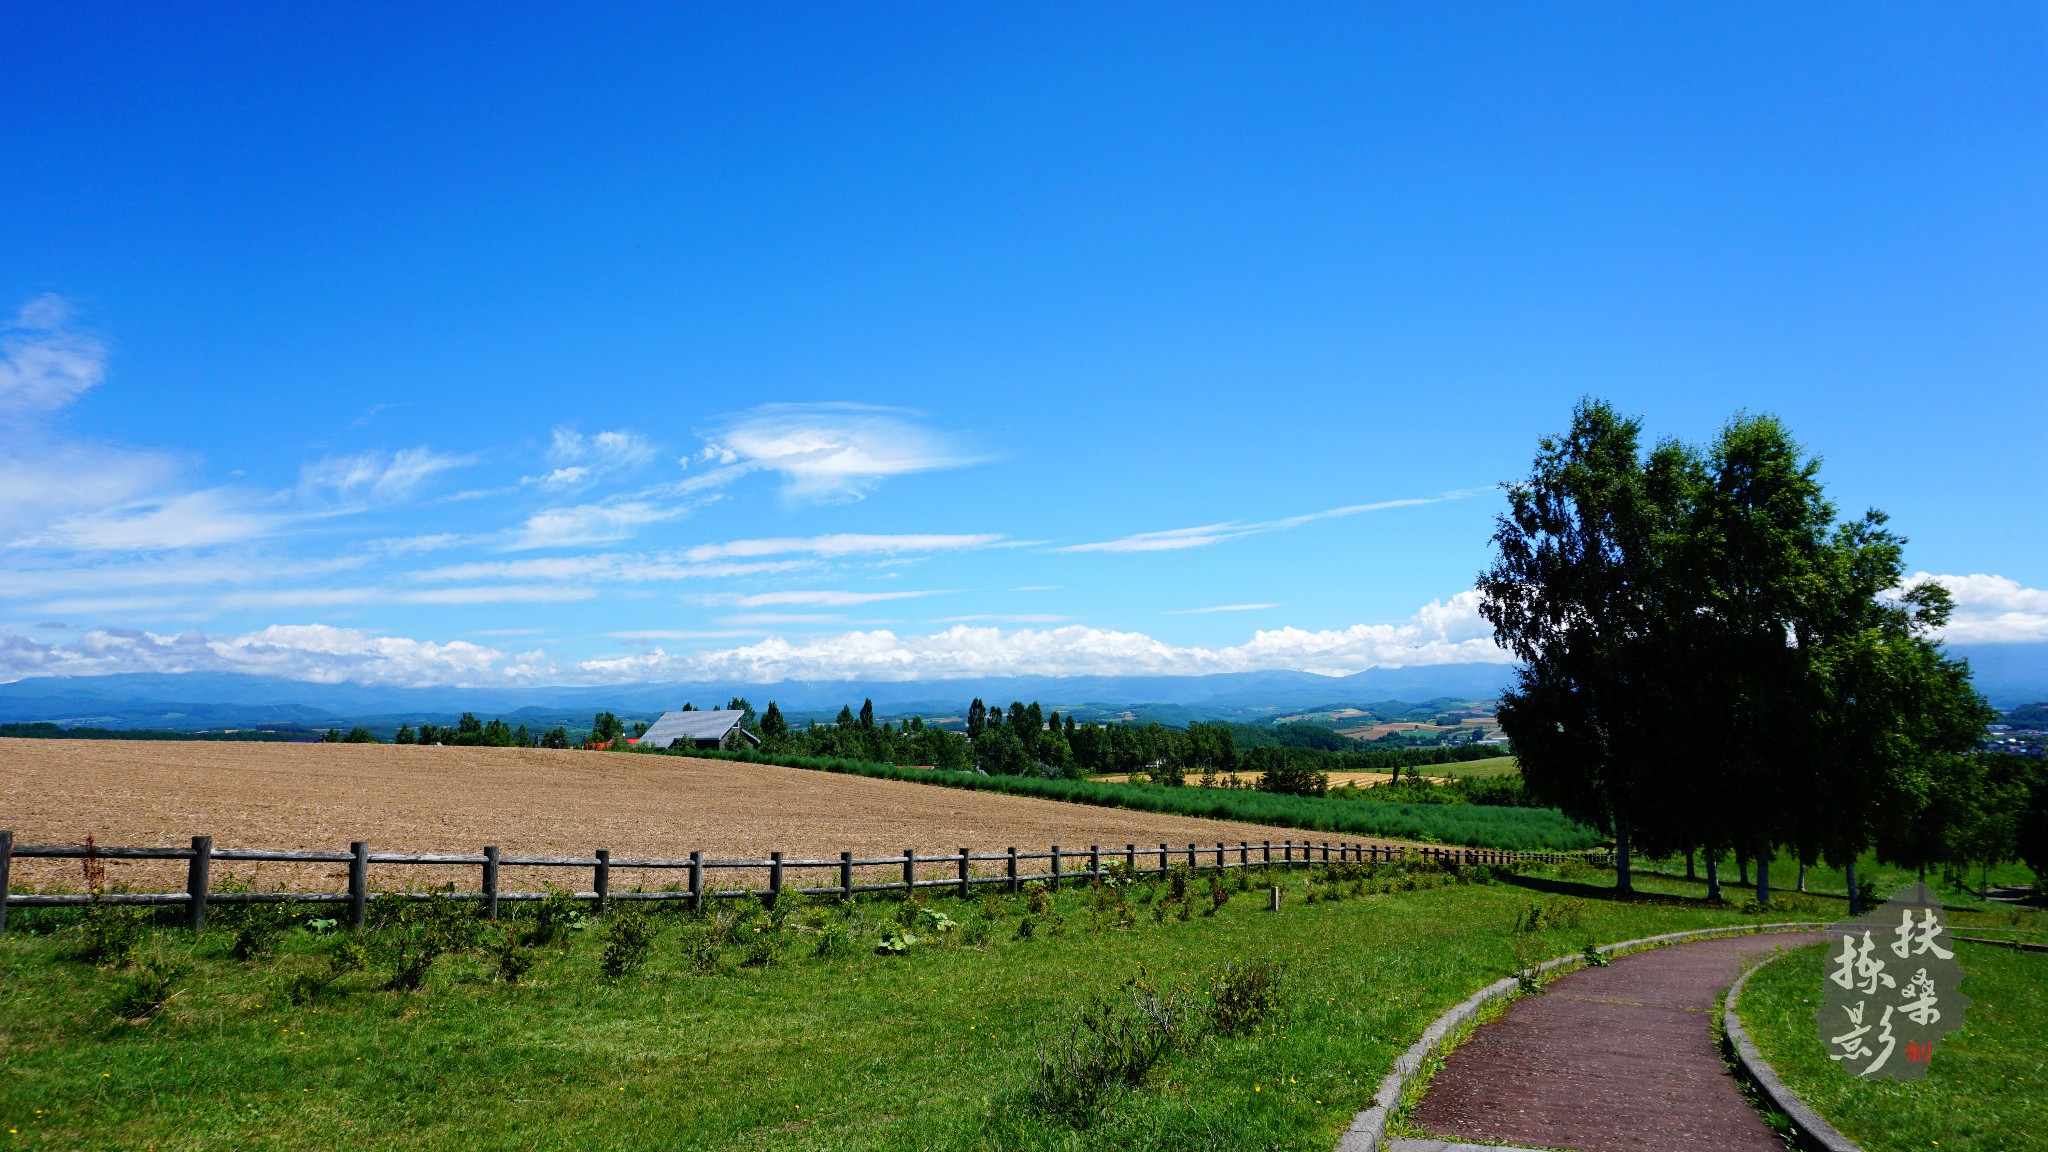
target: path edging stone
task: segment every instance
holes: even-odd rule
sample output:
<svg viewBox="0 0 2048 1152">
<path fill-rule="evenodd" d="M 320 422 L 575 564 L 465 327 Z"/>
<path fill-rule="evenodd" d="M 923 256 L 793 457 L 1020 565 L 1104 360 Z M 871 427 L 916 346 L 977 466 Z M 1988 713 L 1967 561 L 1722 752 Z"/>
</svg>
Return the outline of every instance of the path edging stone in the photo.
<svg viewBox="0 0 2048 1152">
<path fill-rule="evenodd" d="M 1745 971 L 1729 988 L 1724 1001 L 1723 1023 L 1741 1072 L 1777 1111 L 1784 1113 L 1803 1142 L 1824 1152 L 1862 1152 L 1859 1146 L 1830 1125 L 1779 1078 L 1751 1041 L 1737 1014 L 1737 1000 L 1749 977 L 1780 957 L 1773 956 Z"/>
<path fill-rule="evenodd" d="M 1520 984 L 1510 976 L 1494 982 L 1440 1016 L 1395 1062 L 1392 1070 L 1382 1079 L 1371 1106 L 1357 1114 L 1337 1145 L 1334 1152 L 1381 1152 L 1387 1129 L 1405 1091 L 1444 1040 L 1475 1017 L 1488 1004 L 1513 994 Z M 1827 925 L 1816 922 L 1790 922 L 1760 925 L 1736 925 L 1663 934 L 1599 946 L 1595 951 L 1608 955 L 1703 939 L 1784 931 L 1824 929 Z M 1575 953 L 1549 960 L 1532 968 L 1535 975 L 1547 975 L 1584 964 L 1584 955 Z"/>
</svg>

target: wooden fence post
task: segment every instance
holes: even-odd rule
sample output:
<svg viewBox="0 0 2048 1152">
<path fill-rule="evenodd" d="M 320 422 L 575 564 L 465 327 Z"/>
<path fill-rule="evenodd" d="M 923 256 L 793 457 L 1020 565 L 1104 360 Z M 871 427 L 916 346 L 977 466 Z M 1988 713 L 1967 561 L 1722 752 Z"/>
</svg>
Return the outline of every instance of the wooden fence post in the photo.
<svg viewBox="0 0 2048 1152">
<path fill-rule="evenodd" d="M 1062 872 L 1062 863 L 1060 846 L 1056 844 L 1051 846 L 1051 875 L 1050 886 L 1053 891 L 1057 891 L 1061 888 Z"/>
<path fill-rule="evenodd" d="M 8 830 L 0 830 L 0 934 L 5 932 L 7 916 L 7 895 L 9 891 L 13 833 Z"/>
<path fill-rule="evenodd" d="M 1090 884 L 1099 884 L 1102 879 L 1102 871 L 1099 845 L 1090 845 Z"/>
<path fill-rule="evenodd" d="M 970 876 L 970 853 L 967 847 L 962 847 L 959 851 L 957 896 L 963 900 L 968 899 L 971 891 Z"/>
<path fill-rule="evenodd" d="M 595 852 L 596 863 L 594 873 L 594 891 L 597 916 L 603 917 L 608 912 L 610 889 L 610 850 L 598 848 Z"/>
<path fill-rule="evenodd" d="M 1008 889 L 1010 894 L 1017 894 L 1020 890 L 1020 884 L 1018 868 L 1018 854 L 1015 846 L 1009 846 L 1008 851 L 1007 867 Z"/>
<path fill-rule="evenodd" d="M 1264 863 L 1269 864 L 1272 862 L 1272 846 L 1270 840 L 1263 841 Z"/>
<path fill-rule="evenodd" d="M 705 896 L 703 884 L 702 851 L 692 851 L 689 858 L 688 879 L 690 902 L 693 912 L 699 913 L 703 912 Z"/>
<path fill-rule="evenodd" d="M 1126 851 L 1126 863 L 1127 871 L 1134 875 L 1137 867 L 1135 845 L 1127 842 Z"/>
<path fill-rule="evenodd" d="M 1247 842 L 1240 842 L 1240 867 L 1247 866 L 1249 862 L 1249 847 Z"/>
<path fill-rule="evenodd" d="M 1293 843 L 1291 839 L 1284 842 L 1283 853 L 1283 863 L 1292 863 L 1293 859 Z"/>
<path fill-rule="evenodd" d="M 484 914 L 487 919 L 496 919 L 499 911 L 499 861 L 500 851 L 498 846 L 486 846 L 483 850 L 484 860 L 482 876 L 482 891 L 485 903 Z"/>
<path fill-rule="evenodd" d="M 1193 843 L 1188 844 L 1187 856 L 1188 866 L 1191 872 L 1199 871 L 1198 854 L 1197 845 Z"/>
<path fill-rule="evenodd" d="M 205 923 L 210 881 L 210 867 L 213 842 L 211 836 L 194 836 L 191 840 L 192 855 L 189 863 L 187 884 L 188 904 L 188 928 L 195 933 L 202 931 Z"/>
<path fill-rule="evenodd" d="M 843 851 L 840 855 L 840 885 L 842 900 L 850 902 L 853 898 L 853 867 L 852 862 L 853 856 L 850 851 Z"/>
<path fill-rule="evenodd" d="M 769 895 L 767 906 L 773 908 L 783 888 L 784 878 L 783 853 L 779 851 L 771 851 Z"/>
<path fill-rule="evenodd" d="M 1161 843 L 1159 847 L 1159 855 L 1160 859 L 1159 874 L 1163 877 L 1167 875 L 1170 870 L 1170 850 L 1167 844 Z"/>
<path fill-rule="evenodd" d="M 352 930 L 363 929 L 366 920 L 367 898 L 367 872 L 369 851 L 367 842 L 351 842 L 350 848 L 352 856 L 349 867 L 349 925 Z"/>
<path fill-rule="evenodd" d="M 1322 861 L 1326 863 L 1330 862 L 1331 856 L 1331 845 L 1327 842 L 1322 842 Z"/>
<path fill-rule="evenodd" d="M 905 889 L 905 900 L 911 899 L 914 895 L 914 887 L 916 856 L 914 849 L 906 849 L 903 860 L 903 885 Z"/>
<path fill-rule="evenodd" d="M 1227 868 L 1226 859 L 1226 845 L 1222 842 L 1218 842 L 1217 847 L 1217 868 L 1219 872 L 1223 871 Z"/>
</svg>

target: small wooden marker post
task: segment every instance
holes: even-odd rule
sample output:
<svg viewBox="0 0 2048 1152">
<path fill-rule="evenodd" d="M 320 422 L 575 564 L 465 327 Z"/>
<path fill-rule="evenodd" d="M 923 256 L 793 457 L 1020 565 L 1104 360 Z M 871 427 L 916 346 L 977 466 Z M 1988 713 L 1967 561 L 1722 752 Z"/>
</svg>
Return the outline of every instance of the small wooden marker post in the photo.
<svg viewBox="0 0 2048 1152">
<path fill-rule="evenodd" d="M 357 841 L 350 844 L 352 858 L 349 865 L 349 925 L 352 930 L 360 930 L 365 925 L 367 905 L 367 874 L 369 850 L 367 842 Z"/>
<path fill-rule="evenodd" d="M 1277 884 L 1270 887 L 1270 896 L 1269 911 L 1276 912 L 1280 910 L 1281 900 L 1281 889 Z"/>
<path fill-rule="evenodd" d="M 594 889 L 596 912 L 602 918 L 608 911 L 610 892 L 610 850 L 598 848 L 595 852 L 596 863 L 594 871 Z"/>
<path fill-rule="evenodd" d="M 853 899 L 853 854 L 849 851 L 842 851 L 840 855 L 840 887 L 842 900 L 849 902 Z"/>
<path fill-rule="evenodd" d="M 702 851 L 692 851 L 689 858 L 688 879 L 690 904 L 693 912 L 702 913 L 704 906 L 704 896 L 702 858 Z"/>
<path fill-rule="evenodd" d="M 971 889 L 970 880 L 970 853 L 967 847 L 961 847 L 959 851 L 957 895 L 960 899 L 965 900 L 969 898 Z"/>
<path fill-rule="evenodd" d="M 0 830 L 0 934 L 5 932 L 7 917 L 7 894 L 9 890 L 13 833 L 8 830 Z"/>
<path fill-rule="evenodd" d="M 483 848 L 482 894 L 484 901 L 484 914 L 487 919 L 496 919 L 499 911 L 499 862 L 500 850 L 498 846 L 492 845 Z"/>
</svg>

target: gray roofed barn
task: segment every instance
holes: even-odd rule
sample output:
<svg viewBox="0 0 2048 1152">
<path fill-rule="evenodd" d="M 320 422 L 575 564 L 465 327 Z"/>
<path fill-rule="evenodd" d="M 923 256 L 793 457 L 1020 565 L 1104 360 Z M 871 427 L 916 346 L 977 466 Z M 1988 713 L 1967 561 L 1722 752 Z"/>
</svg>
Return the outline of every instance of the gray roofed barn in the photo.
<svg viewBox="0 0 2048 1152">
<path fill-rule="evenodd" d="M 703 711 L 687 710 L 666 712 L 635 742 L 638 747 L 668 749 L 679 745 L 684 747 L 732 749 L 743 746 L 759 746 L 760 740 L 739 726 L 744 713 L 738 710 L 719 710 Z"/>
</svg>

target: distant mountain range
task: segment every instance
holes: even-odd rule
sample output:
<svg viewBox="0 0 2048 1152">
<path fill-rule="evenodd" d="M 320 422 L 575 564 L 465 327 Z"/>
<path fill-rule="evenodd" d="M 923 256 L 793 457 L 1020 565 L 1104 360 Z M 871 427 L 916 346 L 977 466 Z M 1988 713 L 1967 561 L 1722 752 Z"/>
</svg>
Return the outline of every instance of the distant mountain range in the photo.
<svg viewBox="0 0 2048 1152">
<path fill-rule="evenodd" d="M 595 710 L 647 715 L 693 702 L 702 708 L 744 695 L 759 709 L 774 699 L 790 715 L 827 714 L 869 698 L 884 715 L 959 716 L 973 696 L 997 703 L 1035 700 L 1062 711 L 1131 712 L 1179 723 L 1200 719 L 1254 720 L 1295 711 L 1396 701 L 1488 700 L 1511 682 L 1512 668 L 1497 664 L 1451 664 L 1393 669 L 1375 668 L 1342 678 L 1278 671 L 1188 676 L 1015 677 L 934 681 L 786 681 L 778 683 L 688 682 L 513 688 L 405 688 L 347 683 L 327 684 L 234 674 L 202 673 L 33 678 L 0 685 L 0 722 L 52 721 L 67 725 L 188 730 L 281 725 L 315 727 L 406 718 L 438 721 L 468 711 L 537 723 L 585 723 Z M 1955 646 L 1955 653 L 1969 658 L 1979 690 L 2001 709 L 2048 700 L 2048 644 Z"/>
</svg>

